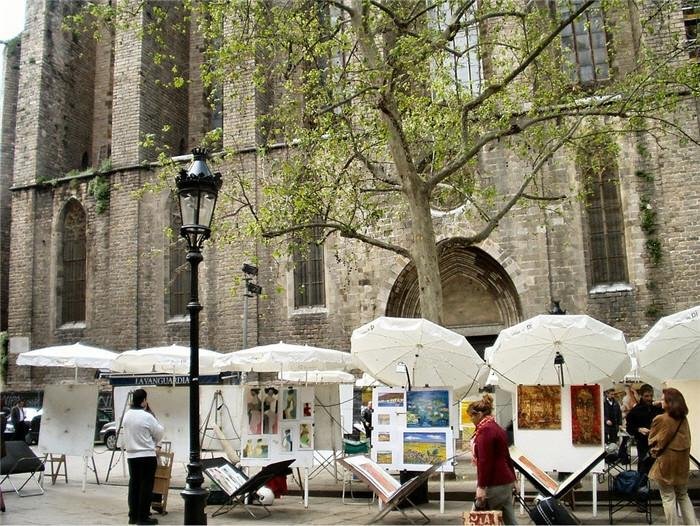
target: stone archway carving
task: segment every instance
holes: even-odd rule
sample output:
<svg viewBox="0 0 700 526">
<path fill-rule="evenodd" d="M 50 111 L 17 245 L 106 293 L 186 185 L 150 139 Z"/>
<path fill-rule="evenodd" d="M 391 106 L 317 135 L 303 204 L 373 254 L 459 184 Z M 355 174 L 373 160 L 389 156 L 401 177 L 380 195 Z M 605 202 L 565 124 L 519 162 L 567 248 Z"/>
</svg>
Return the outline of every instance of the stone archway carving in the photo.
<svg viewBox="0 0 700 526">
<path fill-rule="evenodd" d="M 518 293 L 509 275 L 498 262 L 487 253 L 479 248 L 467 245 L 462 238 L 451 238 L 438 243 L 439 263 L 443 289 L 444 325 L 466 336 L 479 336 L 496 335 L 500 330 L 518 323 L 521 319 L 521 307 Z M 410 263 L 404 268 L 396 279 L 388 298 L 386 315 L 400 317 L 420 317 L 420 305 L 417 275 L 414 265 Z"/>
</svg>

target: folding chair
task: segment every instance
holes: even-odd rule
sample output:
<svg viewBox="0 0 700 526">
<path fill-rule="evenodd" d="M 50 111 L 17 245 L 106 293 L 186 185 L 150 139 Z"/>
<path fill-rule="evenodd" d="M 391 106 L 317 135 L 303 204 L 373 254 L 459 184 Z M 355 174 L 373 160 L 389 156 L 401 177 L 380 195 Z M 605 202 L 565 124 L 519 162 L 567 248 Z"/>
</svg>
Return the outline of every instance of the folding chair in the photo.
<svg viewBox="0 0 700 526">
<path fill-rule="evenodd" d="M 228 512 L 239 505 L 243 506 L 253 519 L 257 519 L 269 516 L 271 512 L 264 503 L 258 502 L 265 512 L 264 516 L 256 516 L 248 505 L 255 497 L 259 489 L 272 478 L 286 473 L 290 466 L 296 459 L 287 460 L 267 465 L 249 479 L 244 473 L 222 457 L 212 459 L 202 460 L 203 472 L 228 495 L 228 500 L 211 515 L 214 517 Z"/>
<path fill-rule="evenodd" d="M 36 496 L 44 494 L 43 481 L 43 475 L 45 468 L 44 460 L 36 455 L 24 441 L 8 441 L 5 443 L 6 453 L 0 460 L 0 473 L 3 477 L 0 484 L 7 479 L 18 496 L 23 497 Z M 22 492 L 23 489 L 31 480 L 38 485 L 38 491 L 30 492 Z M 12 475 L 28 475 L 19 487 L 13 482 Z"/>
</svg>

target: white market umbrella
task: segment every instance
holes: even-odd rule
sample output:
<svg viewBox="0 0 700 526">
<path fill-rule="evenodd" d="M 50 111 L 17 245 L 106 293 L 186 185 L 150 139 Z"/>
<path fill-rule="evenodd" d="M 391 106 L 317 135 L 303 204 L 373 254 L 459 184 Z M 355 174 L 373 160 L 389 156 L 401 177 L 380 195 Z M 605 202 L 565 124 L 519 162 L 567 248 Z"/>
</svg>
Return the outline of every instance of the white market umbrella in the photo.
<svg viewBox="0 0 700 526">
<path fill-rule="evenodd" d="M 180 374 L 189 374 L 190 364 L 190 347 L 175 344 L 168 346 L 156 347 L 125 351 L 116 357 L 111 368 L 113 372 L 139 374 L 155 373 Z M 222 354 L 209 350 L 199 348 L 199 371 L 200 375 L 218 374 L 218 370 L 213 367 L 213 362 Z"/>
<path fill-rule="evenodd" d="M 77 369 L 80 367 L 85 368 L 110 369 L 114 359 L 118 356 L 118 353 L 95 347 L 82 344 L 78 342 L 70 345 L 52 346 L 21 353 L 17 358 L 17 365 L 37 366 L 46 367 L 60 367 L 75 368 L 75 376 L 77 381 Z"/>
<path fill-rule="evenodd" d="M 651 328 L 643 338 L 629 344 L 630 353 L 635 356 L 638 362 L 640 376 L 646 380 L 660 383 L 669 379 L 692 380 L 700 379 L 700 305 L 662 318 Z"/>
<path fill-rule="evenodd" d="M 218 371 L 269 372 L 305 371 L 325 371 L 329 370 L 348 371 L 358 368 L 350 353 L 305 345 L 288 344 L 283 342 L 274 344 L 259 346 L 222 355 L 215 361 L 214 366 Z"/>
<path fill-rule="evenodd" d="M 368 374 L 368 373 L 364 372 L 361 377 L 355 381 L 355 387 L 363 388 L 366 387 L 371 387 L 383 386 L 387 385 L 380 381 Z"/>
<path fill-rule="evenodd" d="M 306 383 L 313 384 L 328 383 L 333 384 L 348 383 L 353 384 L 356 380 L 355 376 L 347 372 L 330 370 L 328 371 L 310 370 L 312 371 L 286 371 L 278 373 L 278 378 L 284 382 L 297 383 Z"/>
<path fill-rule="evenodd" d="M 564 384 L 587 384 L 610 383 L 621 380 L 632 367 L 623 332 L 586 315 L 539 315 L 501 331 L 494 344 L 486 350 L 486 360 L 501 379 L 500 387 L 513 390 L 516 384 L 535 385 L 552 385 L 560 383 L 559 372 L 553 363 L 558 352 L 563 358 L 564 362 L 561 367 Z"/>
<path fill-rule="evenodd" d="M 487 368 L 483 360 L 463 336 L 422 318 L 404 318 L 380 317 L 354 330 L 351 339 L 351 351 L 364 370 L 380 381 L 390 386 L 403 386 L 407 384 L 407 373 L 413 386 L 453 387 L 457 399 L 470 391 L 476 391 L 481 380 L 485 378 Z"/>
</svg>

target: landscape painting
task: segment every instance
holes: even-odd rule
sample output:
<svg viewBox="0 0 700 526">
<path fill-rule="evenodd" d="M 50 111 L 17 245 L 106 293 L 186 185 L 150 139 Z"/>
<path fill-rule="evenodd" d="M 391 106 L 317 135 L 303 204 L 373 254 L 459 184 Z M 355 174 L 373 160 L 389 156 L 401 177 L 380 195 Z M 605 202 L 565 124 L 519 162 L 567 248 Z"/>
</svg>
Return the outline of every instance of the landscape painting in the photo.
<svg viewBox="0 0 700 526">
<path fill-rule="evenodd" d="M 391 465 L 393 462 L 393 452 L 391 451 L 378 451 L 377 454 L 377 463 L 380 464 Z"/>
<path fill-rule="evenodd" d="M 414 390 L 406 392 L 406 415 L 407 427 L 411 428 L 438 427 L 449 427 L 450 424 L 449 419 L 450 414 L 449 407 L 449 390 L 437 389 L 435 390 Z"/>
<path fill-rule="evenodd" d="M 444 432 L 404 432 L 403 437 L 403 464 L 435 464 L 447 460 L 447 434 Z"/>
<path fill-rule="evenodd" d="M 392 391 L 388 392 L 379 392 L 377 400 L 377 407 L 394 408 L 400 408 L 404 407 L 404 397 L 405 393 L 402 391 Z"/>
</svg>

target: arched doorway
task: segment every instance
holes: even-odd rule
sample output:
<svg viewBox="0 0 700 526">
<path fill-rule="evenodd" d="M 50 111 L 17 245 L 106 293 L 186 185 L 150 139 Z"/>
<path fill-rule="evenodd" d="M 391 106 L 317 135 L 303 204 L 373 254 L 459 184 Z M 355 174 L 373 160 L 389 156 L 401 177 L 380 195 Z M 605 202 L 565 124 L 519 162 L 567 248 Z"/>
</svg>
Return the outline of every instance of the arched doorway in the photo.
<svg viewBox="0 0 700 526">
<path fill-rule="evenodd" d="M 483 356 L 483 350 L 494 342 L 500 330 L 515 324 L 521 320 L 521 308 L 518 293 L 512 281 L 501 265 L 483 250 L 466 244 L 462 238 L 452 238 L 438 243 L 439 262 L 443 291 L 443 325 L 465 336 L 476 350 Z M 387 304 L 386 315 L 398 317 L 417 317 L 421 316 L 417 275 L 414 265 L 409 263 L 401 272 L 393 285 Z"/>
</svg>

